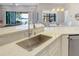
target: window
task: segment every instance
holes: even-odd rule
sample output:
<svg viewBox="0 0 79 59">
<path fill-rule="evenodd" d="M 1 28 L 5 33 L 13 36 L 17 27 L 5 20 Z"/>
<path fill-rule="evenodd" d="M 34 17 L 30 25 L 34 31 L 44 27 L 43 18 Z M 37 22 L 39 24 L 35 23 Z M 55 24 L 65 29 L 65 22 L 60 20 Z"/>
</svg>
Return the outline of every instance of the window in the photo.
<svg viewBox="0 0 79 59">
<path fill-rule="evenodd" d="M 17 23 L 18 23 L 18 22 L 22 24 L 26 24 L 27 26 L 29 18 L 29 14 L 25 12 L 17 12 L 16 16 L 17 15 L 16 19 Z"/>
</svg>

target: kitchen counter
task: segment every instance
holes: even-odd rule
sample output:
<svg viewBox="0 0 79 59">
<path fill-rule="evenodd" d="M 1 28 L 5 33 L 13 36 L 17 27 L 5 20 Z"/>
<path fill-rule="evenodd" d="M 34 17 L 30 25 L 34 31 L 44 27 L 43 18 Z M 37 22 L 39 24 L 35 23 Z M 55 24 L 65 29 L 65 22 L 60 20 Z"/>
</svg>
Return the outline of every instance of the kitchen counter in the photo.
<svg viewBox="0 0 79 59">
<path fill-rule="evenodd" d="M 8 34 L 11 33 L 19 31 L 26 30 L 28 29 L 28 26 L 26 25 L 18 25 L 18 26 L 6 27 L 0 28 L 0 35 Z M 36 26 L 35 24 L 36 28 L 43 27 L 45 27 L 41 24 L 36 24 Z M 30 28 L 31 30 L 33 27 L 31 23 Z"/>
<path fill-rule="evenodd" d="M 31 56 L 35 55 L 47 46 L 52 42 L 54 42 L 54 40 L 57 40 L 55 39 L 64 34 L 79 34 L 79 28 L 77 27 L 49 27 L 51 28 L 46 28 L 45 31 L 36 35 L 30 37 L 38 36 L 37 35 L 41 34 L 45 35 L 50 36 L 53 38 L 51 39 L 50 39 L 42 44 L 38 47 L 31 51 L 30 52 L 25 49 L 24 49 L 16 44 L 16 43 L 24 40 L 29 38 L 29 37 L 16 41 L 5 45 L 0 47 L 0 55 L 7 55 L 11 56 L 9 55 L 17 56 L 15 55 L 19 56 L 23 56 L 21 55 L 25 56 L 26 55 Z"/>
</svg>

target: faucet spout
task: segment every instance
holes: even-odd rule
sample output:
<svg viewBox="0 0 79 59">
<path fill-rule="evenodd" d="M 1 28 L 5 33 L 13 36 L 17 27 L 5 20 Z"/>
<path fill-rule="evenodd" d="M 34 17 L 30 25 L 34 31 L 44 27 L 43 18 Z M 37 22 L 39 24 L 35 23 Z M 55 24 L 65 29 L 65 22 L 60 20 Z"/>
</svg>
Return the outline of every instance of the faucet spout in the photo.
<svg viewBox="0 0 79 59">
<path fill-rule="evenodd" d="M 33 29 L 34 31 L 33 30 L 35 36 L 36 33 L 35 30 L 35 27 L 36 29 L 35 24 L 33 24 Z"/>
<path fill-rule="evenodd" d="M 36 34 L 35 29 L 36 27 L 34 22 L 32 26 L 33 26 L 33 29 L 29 28 L 31 27 L 30 22 L 30 21 L 29 19 L 28 26 L 28 36 L 29 38 L 32 34 L 35 35 Z"/>
</svg>

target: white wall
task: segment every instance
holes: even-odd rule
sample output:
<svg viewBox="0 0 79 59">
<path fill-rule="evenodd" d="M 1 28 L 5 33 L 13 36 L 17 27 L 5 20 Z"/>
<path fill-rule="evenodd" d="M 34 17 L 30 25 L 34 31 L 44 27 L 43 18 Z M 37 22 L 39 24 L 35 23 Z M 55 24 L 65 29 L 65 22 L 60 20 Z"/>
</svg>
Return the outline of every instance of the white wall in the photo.
<svg viewBox="0 0 79 59">
<path fill-rule="evenodd" d="M 33 14 L 36 8 L 35 4 L 34 6 L 29 6 L 21 5 L 17 6 L 13 5 L 3 5 L 2 7 L 3 11 L 2 15 L 3 13 L 4 26 L 6 23 L 6 11 L 10 11 L 23 12 L 29 12 L 29 17 L 31 20 L 34 19 L 33 16 L 34 18 Z"/>
<path fill-rule="evenodd" d="M 1 27 L 3 23 L 3 13 L 2 15 L 3 10 L 2 12 L 2 6 L 0 6 L 0 20 L 1 22 L 2 21 L 1 23 L 0 21 L 0 25 Z"/>
<path fill-rule="evenodd" d="M 58 20 L 59 24 L 63 24 L 63 23 L 66 25 L 70 24 L 69 25 L 72 23 L 73 26 L 79 24 L 79 21 L 75 20 L 75 14 L 78 13 L 79 13 L 79 3 L 64 3 L 66 4 L 62 3 L 64 4 L 58 3 L 40 3 L 36 5 L 29 5 L 31 6 L 27 5 L 22 5 L 18 6 L 20 5 L 17 6 L 13 5 L 14 6 L 8 5 L 6 5 L 0 6 L 0 16 L 1 16 L 0 19 L 0 20 L 3 19 L 4 20 L 4 24 L 5 26 L 6 18 L 5 19 L 6 15 L 5 12 L 8 11 L 12 11 L 25 12 L 30 12 L 30 19 L 34 20 L 32 19 L 34 19 L 35 22 L 38 18 L 39 22 L 42 22 L 42 11 L 45 10 L 50 10 L 50 11 L 54 8 L 63 8 L 61 7 L 65 8 L 65 12 L 61 13 L 58 14 L 58 18 L 59 16 Z M 38 12 L 38 17 L 36 17 L 36 16 Z M 1 11 L 1 9 L 2 9 L 2 10 Z M 3 15 L 1 15 L 1 14 L 2 14 Z M 2 17 L 2 18 L 1 19 L 1 17 Z M 65 17 L 65 18 L 64 19 L 64 17 Z M 64 21 L 65 21 L 66 22 L 64 22 Z"/>
<path fill-rule="evenodd" d="M 39 21 L 37 22 L 42 22 L 42 11 L 45 10 L 52 10 L 54 8 L 63 8 L 61 7 L 65 8 L 65 4 L 63 4 L 59 3 L 61 4 L 57 3 L 53 4 L 55 3 L 40 3 L 40 4 L 28 6 L 29 5 L 19 5 L 21 6 L 17 5 L 19 6 L 11 5 L 3 5 L 2 7 L 4 12 L 3 13 L 3 20 L 5 20 L 4 22 L 4 26 L 6 21 L 6 15 L 5 12 L 8 11 L 12 11 L 25 12 L 30 12 L 30 20 L 31 18 L 33 21 L 33 18 L 35 22 L 38 18 Z M 58 20 L 59 24 L 63 24 L 64 22 L 64 11 L 63 13 L 59 13 L 58 16 L 59 17 Z M 36 15 L 38 12 L 38 17 L 36 17 Z"/>
<path fill-rule="evenodd" d="M 75 19 L 75 15 L 76 13 L 79 13 L 79 3 L 70 3 L 70 4 L 66 4 L 66 10 L 67 10 L 67 13 L 66 14 L 67 17 L 65 18 L 65 23 L 66 25 L 75 26 L 79 25 L 79 21 L 78 21 Z M 67 15 L 68 15 L 68 16 Z"/>
<path fill-rule="evenodd" d="M 39 4 L 37 9 L 40 16 L 39 15 L 39 19 L 40 23 L 42 20 L 42 14 L 41 16 L 42 12 L 43 11 L 46 10 L 44 11 L 49 10 L 50 11 L 54 8 L 65 8 L 65 4 L 57 3 L 53 4 L 55 3 L 43 3 L 45 4 L 41 3 Z M 61 13 L 62 12 L 58 13 L 58 18 L 59 16 L 58 20 L 59 24 L 63 24 L 64 22 L 64 13 L 65 12 Z"/>
</svg>

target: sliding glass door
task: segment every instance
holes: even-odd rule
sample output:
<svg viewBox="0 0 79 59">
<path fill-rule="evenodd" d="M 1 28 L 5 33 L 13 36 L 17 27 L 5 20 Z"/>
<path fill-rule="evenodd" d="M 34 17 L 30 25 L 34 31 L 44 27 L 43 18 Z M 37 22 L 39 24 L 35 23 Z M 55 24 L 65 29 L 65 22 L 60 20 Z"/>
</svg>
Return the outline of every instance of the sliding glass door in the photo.
<svg viewBox="0 0 79 59">
<path fill-rule="evenodd" d="M 16 12 L 10 11 L 12 12 L 7 11 L 9 12 L 6 12 L 6 24 L 11 25 L 15 25 L 16 23 Z"/>
<path fill-rule="evenodd" d="M 9 25 L 27 25 L 28 24 L 29 16 L 28 12 L 21 12 L 11 11 L 7 11 L 6 14 L 6 24 Z"/>
</svg>

